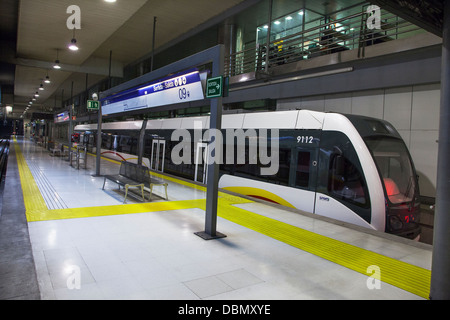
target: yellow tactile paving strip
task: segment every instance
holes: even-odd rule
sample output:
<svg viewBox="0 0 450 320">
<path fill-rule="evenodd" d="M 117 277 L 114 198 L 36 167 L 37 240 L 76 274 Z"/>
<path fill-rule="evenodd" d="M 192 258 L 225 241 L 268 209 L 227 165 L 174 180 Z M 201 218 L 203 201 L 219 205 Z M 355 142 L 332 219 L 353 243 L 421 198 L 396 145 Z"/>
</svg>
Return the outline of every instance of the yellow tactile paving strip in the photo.
<svg viewBox="0 0 450 320">
<path fill-rule="evenodd" d="M 327 237 L 233 206 L 238 203 L 248 203 L 252 201 L 222 193 L 220 193 L 218 204 L 218 215 L 223 218 L 302 250 L 310 253 L 368 276 L 367 267 L 375 265 L 380 269 L 380 280 L 424 298 L 429 299 L 431 271 Z M 38 221 L 124 214 L 162 211 L 195 208 L 205 209 L 205 199 L 161 202 L 66 209 L 48 210 L 18 145 L 14 139 L 14 146 L 18 163 L 21 182 L 27 218 L 29 222 Z M 163 176 L 163 178 L 204 190 L 204 187 L 178 180 L 174 178 Z"/>
</svg>

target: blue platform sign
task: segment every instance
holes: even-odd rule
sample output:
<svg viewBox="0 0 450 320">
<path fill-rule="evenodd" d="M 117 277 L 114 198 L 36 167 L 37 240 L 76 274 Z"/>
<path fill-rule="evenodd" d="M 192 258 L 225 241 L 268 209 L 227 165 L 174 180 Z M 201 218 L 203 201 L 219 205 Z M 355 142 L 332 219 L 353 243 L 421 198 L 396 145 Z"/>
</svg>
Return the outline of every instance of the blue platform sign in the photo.
<svg viewBox="0 0 450 320">
<path fill-rule="evenodd" d="M 134 88 L 106 98 L 102 102 L 102 115 L 145 109 L 155 107 L 200 100 L 204 100 L 204 95 L 201 76 L 198 70 L 192 70 L 185 73 L 181 73 L 162 79 L 160 79 L 138 88 Z"/>
</svg>

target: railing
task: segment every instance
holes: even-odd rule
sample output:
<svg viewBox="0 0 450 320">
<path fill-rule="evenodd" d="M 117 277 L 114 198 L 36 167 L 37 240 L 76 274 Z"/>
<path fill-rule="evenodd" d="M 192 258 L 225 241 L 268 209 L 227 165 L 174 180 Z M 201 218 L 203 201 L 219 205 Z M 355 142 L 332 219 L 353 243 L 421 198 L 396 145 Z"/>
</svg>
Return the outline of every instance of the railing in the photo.
<svg viewBox="0 0 450 320">
<path fill-rule="evenodd" d="M 324 23 L 300 32 L 270 42 L 267 58 L 267 44 L 257 45 L 232 54 L 225 58 L 225 76 L 233 76 L 256 71 L 267 72 L 273 67 L 293 62 L 315 58 L 316 57 L 349 50 L 358 49 L 358 57 L 364 57 L 366 47 L 380 43 L 408 37 L 425 31 L 417 26 L 395 15 L 385 11 L 380 12 L 380 29 L 369 29 L 368 24 L 369 15 L 364 11 L 328 23 Z"/>
</svg>

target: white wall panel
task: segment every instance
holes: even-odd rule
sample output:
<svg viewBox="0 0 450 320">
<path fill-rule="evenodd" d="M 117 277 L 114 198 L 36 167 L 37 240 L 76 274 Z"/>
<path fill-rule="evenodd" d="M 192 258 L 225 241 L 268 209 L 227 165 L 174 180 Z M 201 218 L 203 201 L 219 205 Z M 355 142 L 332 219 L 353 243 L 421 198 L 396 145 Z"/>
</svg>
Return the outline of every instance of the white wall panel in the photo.
<svg viewBox="0 0 450 320">
<path fill-rule="evenodd" d="M 368 91 L 365 91 L 354 93 L 352 97 L 352 114 L 362 115 L 382 119 L 383 117 L 384 92 L 385 90 L 372 90 Z"/>
<path fill-rule="evenodd" d="M 284 110 L 295 110 L 300 108 L 301 106 L 301 98 L 296 98 L 292 99 L 283 99 L 277 100 L 277 110 L 283 111 Z"/>
<path fill-rule="evenodd" d="M 394 88 L 385 90 L 384 108 L 384 119 L 388 121 L 398 130 L 411 130 L 411 119 L 412 97 L 412 87 L 404 87 L 402 88 Z"/>
<path fill-rule="evenodd" d="M 325 109 L 325 102 L 324 96 L 316 96 L 312 97 L 305 97 L 301 99 L 301 109 L 306 109 L 316 111 L 324 111 Z"/>
<path fill-rule="evenodd" d="M 425 196 L 435 197 L 436 189 L 437 164 L 438 146 L 437 142 L 439 134 L 437 130 L 433 131 L 413 130 L 411 133 L 410 151 L 418 174 L 419 174 L 419 182 L 421 194 Z"/>
<path fill-rule="evenodd" d="M 325 111 L 338 112 L 340 113 L 351 114 L 352 104 L 352 99 L 351 94 L 345 93 L 343 94 L 335 94 L 326 96 L 325 101 Z"/>
<path fill-rule="evenodd" d="M 412 130 L 438 130 L 439 126 L 440 97 L 440 84 L 433 84 L 429 85 L 413 86 L 412 109 Z"/>
</svg>

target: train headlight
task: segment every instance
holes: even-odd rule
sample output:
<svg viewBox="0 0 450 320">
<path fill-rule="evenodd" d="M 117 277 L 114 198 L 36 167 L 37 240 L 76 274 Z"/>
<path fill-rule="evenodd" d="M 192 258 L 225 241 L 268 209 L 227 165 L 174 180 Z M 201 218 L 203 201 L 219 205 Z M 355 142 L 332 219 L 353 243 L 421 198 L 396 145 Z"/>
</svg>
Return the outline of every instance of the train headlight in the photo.
<svg viewBox="0 0 450 320">
<path fill-rule="evenodd" d="M 395 215 L 391 215 L 390 217 L 389 215 L 389 222 L 391 230 L 398 230 L 403 228 L 403 224 L 399 217 Z"/>
</svg>

